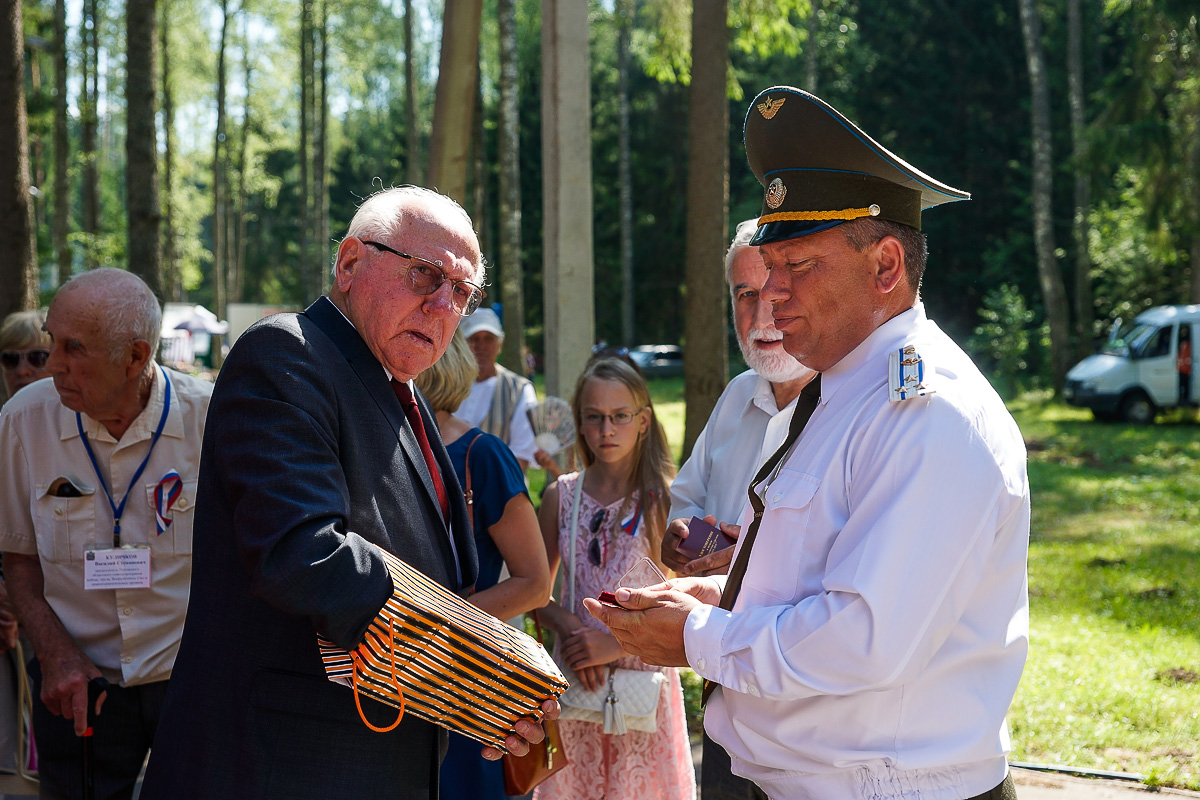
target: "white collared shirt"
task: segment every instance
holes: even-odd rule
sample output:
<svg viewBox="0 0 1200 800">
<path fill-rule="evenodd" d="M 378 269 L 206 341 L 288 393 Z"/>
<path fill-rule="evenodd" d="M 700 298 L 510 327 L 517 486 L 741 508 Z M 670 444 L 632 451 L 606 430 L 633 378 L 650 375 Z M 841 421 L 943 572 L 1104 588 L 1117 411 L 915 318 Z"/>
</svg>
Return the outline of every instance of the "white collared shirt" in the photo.
<svg viewBox="0 0 1200 800">
<path fill-rule="evenodd" d="M 684 631 L 688 661 L 699 674 L 722 685 L 706 705 L 705 728 L 732 756 L 733 770 L 757 782 L 774 800 L 911 797 L 917 788 L 923 800 L 960 800 L 990 789 L 1004 779 L 1009 743 L 1005 717 L 1021 675 L 1028 647 L 1026 562 L 1030 511 L 1025 449 L 1020 432 L 998 396 L 960 348 L 925 317 L 921 304 L 884 324 L 823 376 L 820 404 L 774 481 L 762 490 L 766 510 L 733 612 L 706 605 L 691 612 Z M 887 384 L 889 353 L 911 343 L 922 357 L 931 395 L 890 403 Z"/>
<path fill-rule="evenodd" d="M 796 400 L 792 400 L 783 410 L 778 409 L 770 383 L 753 370 L 747 370 L 731 380 L 719 398 L 687 461 L 683 464 L 671 486 L 671 519 L 713 515 L 721 522 L 737 522 L 747 501 L 747 489 L 759 467 L 784 441 Z"/>
<path fill-rule="evenodd" d="M 531 382 L 525 381 L 522 386 L 521 392 L 509 424 L 509 439 L 506 443 L 516 457 L 534 465 L 534 455 L 538 449 L 528 411 L 538 405 L 536 392 Z M 479 427 L 487 417 L 497 388 L 500 376 L 495 374 L 492 377 L 472 383 L 470 392 L 453 415 L 473 427 Z"/>
<path fill-rule="evenodd" d="M 194 510 L 202 439 L 213 384 L 186 375 L 157 370 L 147 405 L 117 442 L 102 424 L 83 414 L 80 420 L 114 499 L 118 504 L 148 449 L 164 409 L 164 374 L 168 375 L 173 390 L 164 429 L 136 486 L 131 488 L 121 521 L 122 544 L 149 546 L 151 553 L 151 587 L 138 589 L 84 590 L 84 550 L 91 545 L 110 547 L 113 542 L 113 513 L 80 437 L 75 413 L 63 406 L 51 380 L 40 381 L 13 398 L 0 413 L 0 475 L 0 550 L 38 556 L 43 574 L 45 598 L 76 644 L 107 678 L 127 686 L 170 678 L 189 599 Z M 183 489 L 170 510 L 173 522 L 162 534 L 157 534 L 154 495 L 155 485 L 173 468 L 182 477 Z M 63 477 L 75 486 L 82 497 L 57 497 L 51 488 Z"/>
</svg>

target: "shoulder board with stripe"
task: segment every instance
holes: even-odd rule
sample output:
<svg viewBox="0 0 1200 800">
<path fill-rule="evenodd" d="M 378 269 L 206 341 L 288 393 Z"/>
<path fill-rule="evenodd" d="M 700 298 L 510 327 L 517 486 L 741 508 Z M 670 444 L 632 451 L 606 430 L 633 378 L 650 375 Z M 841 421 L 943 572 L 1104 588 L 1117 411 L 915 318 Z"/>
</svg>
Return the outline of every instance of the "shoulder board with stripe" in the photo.
<svg viewBox="0 0 1200 800">
<path fill-rule="evenodd" d="M 913 344 L 889 352 L 888 378 L 889 400 L 895 402 L 935 393 L 936 389 L 931 386 L 928 377 L 932 375 L 932 370 L 926 368 L 926 364 Z"/>
</svg>

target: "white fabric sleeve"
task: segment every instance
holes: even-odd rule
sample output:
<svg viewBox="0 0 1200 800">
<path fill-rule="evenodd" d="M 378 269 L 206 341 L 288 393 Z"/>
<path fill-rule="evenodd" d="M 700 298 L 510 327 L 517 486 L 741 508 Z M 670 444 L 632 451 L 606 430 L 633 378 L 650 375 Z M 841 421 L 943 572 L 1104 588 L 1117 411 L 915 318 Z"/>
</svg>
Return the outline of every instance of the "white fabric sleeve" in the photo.
<svg viewBox="0 0 1200 800">
<path fill-rule="evenodd" d="M 510 422 L 510 439 L 509 446 L 515 456 L 529 463 L 534 465 L 534 454 L 537 449 L 534 433 L 528 415 L 528 410 L 537 405 L 536 393 L 532 384 L 527 382 L 523 386 L 516 408 Z"/>
<path fill-rule="evenodd" d="M 820 591 L 787 604 L 753 606 L 730 613 L 711 607 L 694 609 L 684 626 L 687 658 L 699 674 L 726 687 L 755 687 L 754 693 L 766 699 L 792 700 L 819 695 L 852 695 L 902 685 L 919 675 L 945 641 L 982 585 L 1024 570 L 1021 513 L 1028 519 L 1028 487 L 1008 486 L 1000 465 L 974 423 L 952 410 L 901 420 L 886 412 L 852 445 L 843 465 L 825 477 L 839 484 L 817 490 L 845 494 L 845 521 L 808 518 L 806 536 L 829 539 Z M 797 559 L 798 553 L 784 529 L 772 528 L 770 513 L 766 516 L 751 558 Z M 1002 616 L 1011 611 L 999 607 L 990 613 Z"/>
<path fill-rule="evenodd" d="M 693 516 L 704 517 L 707 494 L 707 487 L 712 467 L 708 443 L 709 426 L 715 416 L 715 412 L 710 418 L 695 441 L 691 454 L 680 469 L 670 487 L 671 503 L 669 519 L 685 518 L 689 519 Z"/>
</svg>

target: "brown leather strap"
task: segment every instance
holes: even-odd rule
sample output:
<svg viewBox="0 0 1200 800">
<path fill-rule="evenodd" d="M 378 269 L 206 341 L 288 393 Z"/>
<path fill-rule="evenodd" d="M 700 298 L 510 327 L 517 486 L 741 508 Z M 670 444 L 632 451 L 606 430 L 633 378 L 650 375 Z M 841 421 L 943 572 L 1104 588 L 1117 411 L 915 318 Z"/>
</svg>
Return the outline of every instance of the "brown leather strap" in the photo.
<svg viewBox="0 0 1200 800">
<path fill-rule="evenodd" d="M 818 405 L 820 397 L 821 374 L 817 374 L 802 390 L 796 405 L 785 441 L 761 467 L 748 488 L 749 501 L 754 511 L 754 517 L 743 537 L 738 555 L 731 569 L 718 606 L 726 610 L 731 610 L 740 590 L 750 557 L 751 550 L 761 523 L 764 506 L 756 488 L 773 472 L 791 449 Z M 706 703 L 717 685 L 706 679 L 702 693 L 702 704 Z"/>
<path fill-rule="evenodd" d="M 471 450 L 476 442 L 483 435 L 482 432 L 475 436 L 469 444 L 465 455 L 464 464 L 464 497 L 468 510 L 467 518 L 469 528 L 473 529 L 474 521 L 473 517 L 474 513 L 472 482 L 469 459 Z"/>
</svg>

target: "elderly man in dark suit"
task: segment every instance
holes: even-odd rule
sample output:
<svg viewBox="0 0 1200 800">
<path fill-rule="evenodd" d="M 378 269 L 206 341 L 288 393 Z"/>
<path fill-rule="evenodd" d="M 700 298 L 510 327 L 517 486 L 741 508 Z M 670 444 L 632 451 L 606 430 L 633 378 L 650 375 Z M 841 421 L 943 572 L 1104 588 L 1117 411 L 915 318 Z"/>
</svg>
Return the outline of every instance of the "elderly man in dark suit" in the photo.
<svg viewBox="0 0 1200 800">
<path fill-rule="evenodd" d="M 446 741 L 442 730 L 408 714 L 391 733 L 372 733 L 360 719 L 349 689 L 328 681 L 318 654 L 317 633 L 348 650 L 356 649 L 394 589 L 379 549 L 388 550 L 445 587 L 461 592 L 472 585 L 478 572 L 464 500 L 431 412 L 410 381 L 442 355 L 463 316 L 472 312 L 483 297 L 484 266 L 469 216 L 451 199 L 415 186 L 376 193 L 360 207 L 337 254 L 333 289 L 304 312 L 267 318 L 246 331 L 231 352 L 217 382 L 203 450 L 191 601 L 175 673 L 144 785 L 142 799 L 383 797 L 427 800 L 438 797 L 438 766 Z M 542 737 L 541 727 L 522 720 L 506 744 L 519 754 Z M 384 721 L 390 710 L 364 697 L 365 718 Z M 547 701 L 546 713 L 557 714 L 557 704 Z"/>
</svg>

